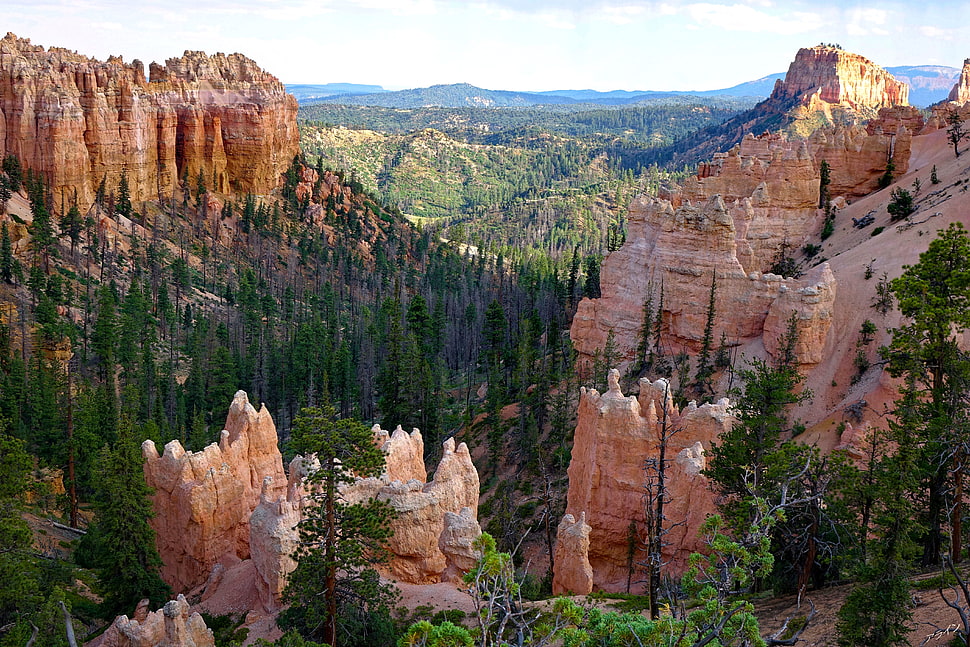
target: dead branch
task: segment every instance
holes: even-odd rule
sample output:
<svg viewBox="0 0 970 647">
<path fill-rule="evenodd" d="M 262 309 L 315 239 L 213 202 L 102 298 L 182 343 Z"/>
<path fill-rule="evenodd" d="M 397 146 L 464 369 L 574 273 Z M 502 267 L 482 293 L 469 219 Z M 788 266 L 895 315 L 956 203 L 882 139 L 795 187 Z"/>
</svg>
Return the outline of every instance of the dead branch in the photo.
<svg viewBox="0 0 970 647">
<path fill-rule="evenodd" d="M 813 601 L 810 598 L 808 601 L 811 606 L 811 610 L 805 619 L 804 623 L 797 631 L 787 638 L 781 640 L 781 636 L 785 634 L 788 630 L 789 624 L 794 616 L 788 616 L 780 629 L 770 636 L 765 639 L 766 643 L 768 647 L 783 646 L 791 646 L 796 644 L 801 635 L 810 624 L 816 613 L 816 608 Z"/>
<path fill-rule="evenodd" d="M 59 605 L 64 615 L 65 628 L 69 647 L 78 647 L 70 614 L 63 601 L 59 601 Z"/>
</svg>

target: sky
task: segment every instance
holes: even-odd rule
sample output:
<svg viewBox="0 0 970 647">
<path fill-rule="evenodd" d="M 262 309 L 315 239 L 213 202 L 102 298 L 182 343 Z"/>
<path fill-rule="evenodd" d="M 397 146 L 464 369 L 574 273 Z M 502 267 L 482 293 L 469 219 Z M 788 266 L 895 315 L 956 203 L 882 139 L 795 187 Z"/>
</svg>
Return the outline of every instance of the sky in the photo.
<svg viewBox="0 0 970 647">
<path fill-rule="evenodd" d="M 147 63 L 181 55 L 184 50 L 241 52 L 286 83 L 363 83 L 398 89 L 464 82 L 489 89 L 527 91 L 567 89 L 621 90 L 704 90 L 724 88 L 786 70 L 798 48 L 834 42 L 881 65 L 945 65 L 960 68 L 970 52 L 966 29 L 970 22 L 970 0 L 919 2 L 833 0 L 791 1 L 765 0 L 712 0 L 693 2 L 630 0 L 154 0 L 3 0 L 2 27 L 39 45 L 65 47 L 102 60 L 113 54 Z"/>
</svg>

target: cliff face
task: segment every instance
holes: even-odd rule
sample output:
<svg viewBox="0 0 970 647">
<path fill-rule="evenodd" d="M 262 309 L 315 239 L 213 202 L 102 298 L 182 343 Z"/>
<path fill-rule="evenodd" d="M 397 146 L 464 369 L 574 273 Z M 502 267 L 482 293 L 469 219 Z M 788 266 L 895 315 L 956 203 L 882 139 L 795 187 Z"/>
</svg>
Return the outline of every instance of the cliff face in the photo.
<svg viewBox="0 0 970 647">
<path fill-rule="evenodd" d="M 727 399 L 697 407 L 692 404 L 679 412 L 673 404 L 667 381 L 640 380 L 640 396 L 624 396 L 618 386 L 618 373 L 611 370 L 609 391 L 601 395 L 595 390 L 582 389 L 571 461 L 568 469 L 569 483 L 566 512 L 573 517 L 559 525 L 560 538 L 557 545 L 554 586 L 557 592 L 585 590 L 592 570 L 592 588 L 615 592 L 625 592 L 630 581 L 632 591 L 640 590 L 643 573 L 631 575 L 629 554 L 631 521 L 641 534 L 644 528 L 644 484 L 656 476 L 643 468 L 648 459 L 659 459 L 659 442 L 666 410 L 667 432 L 678 430 L 668 439 L 666 477 L 669 499 L 665 512 L 669 531 L 663 553 L 668 575 L 683 573 L 690 553 L 703 549 L 703 541 L 696 533 L 706 517 L 716 510 L 707 478 L 700 473 L 705 467 L 704 450 L 732 423 Z M 643 561 L 647 557 L 641 552 L 634 555 L 633 562 Z M 638 545 L 643 545 L 644 536 L 638 534 Z M 586 560 L 581 552 L 588 545 Z"/>
<path fill-rule="evenodd" d="M 273 500 L 284 491 L 286 482 L 275 425 L 264 405 L 258 413 L 249 402 L 245 392 L 240 391 L 235 394 L 219 444 L 210 445 L 200 452 L 186 452 L 177 440 L 169 441 L 161 457 L 150 439 L 142 444 L 146 484 L 155 489 L 153 504 L 155 515 L 151 522 L 157 534 L 156 541 L 163 562 L 162 577 L 177 592 L 185 592 L 205 582 L 215 566 L 226 558 L 248 558 L 250 554 L 249 518 L 261 499 Z M 264 488 L 265 477 L 272 479 Z"/>
<path fill-rule="evenodd" d="M 14 154 L 28 167 L 45 174 L 54 195 L 70 200 L 75 194 L 82 209 L 90 205 L 103 177 L 109 190 L 117 186 L 122 172 L 126 170 L 133 201 L 171 197 L 181 177 L 196 178 L 201 170 L 208 188 L 222 192 L 265 193 L 276 186 L 281 174 L 298 150 L 295 100 L 277 79 L 240 54 L 206 56 L 203 52 L 185 52 L 184 57 L 167 60 L 164 66 L 152 62 L 148 80 L 140 60 L 127 63 L 114 56 L 103 62 L 60 48 L 45 49 L 9 33 L 0 42 L 0 155 Z"/>
<path fill-rule="evenodd" d="M 818 46 L 799 50 L 784 79 L 777 81 L 771 99 L 783 100 L 796 99 L 806 105 L 815 99 L 822 103 L 844 105 L 856 110 L 880 108 L 908 104 L 909 87 L 904 83 L 898 81 L 888 72 L 863 56 L 832 47 Z"/>
<path fill-rule="evenodd" d="M 767 348 L 777 345 L 767 339 L 784 333 L 766 324 L 777 317 L 786 322 L 793 310 L 798 313 L 800 331 L 813 328 L 811 335 L 804 335 L 799 357 L 802 363 L 818 362 L 830 321 L 836 286 L 827 263 L 814 268 L 799 280 L 759 271 L 761 259 L 770 251 L 756 244 L 743 246 L 747 239 L 739 236 L 739 226 L 769 232 L 777 226 L 776 239 L 784 241 L 786 228 L 804 226 L 787 221 L 784 211 L 758 210 L 756 198 L 747 198 L 729 208 L 718 194 L 699 207 L 686 203 L 677 207 L 665 200 L 641 197 L 630 206 L 627 242 L 604 260 L 601 272 L 602 298 L 581 301 L 569 332 L 583 364 L 604 347 L 611 330 L 624 367 L 633 358 L 642 325 L 644 301 L 652 294 L 656 306 L 663 287 L 663 337 L 673 348 L 698 349 L 703 334 L 712 277 L 717 274 L 715 340 L 724 330 L 732 342 L 764 337 Z M 791 230 L 789 241 L 801 241 Z M 741 259 L 757 264 L 745 267 Z M 745 220 L 734 218 L 739 212 Z"/>
<path fill-rule="evenodd" d="M 789 316 L 796 311 L 801 339 L 799 359 L 802 364 L 819 363 L 831 320 L 837 282 L 824 265 L 811 268 L 798 280 L 768 273 L 781 252 L 793 256 L 806 242 L 817 242 L 825 212 L 818 210 L 821 162 L 826 161 L 830 169 L 829 193 L 838 207 L 873 192 L 891 159 L 897 176 L 908 172 L 914 132 L 923 130 L 923 118 L 915 108 L 900 106 L 884 109 L 867 125 L 838 126 L 820 129 L 806 140 L 792 140 L 782 134 L 746 135 L 738 145 L 699 166 L 697 175 L 685 181 L 680 189 L 664 193 L 662 199 L 640 198 L 630 205 L 626 243 L 602 262 L 600 299 L 581 301 L 570 332 L 583 363 L 604 347 L 611 330 L 625 367 L 638 346 L 645 300 L 652 294 L 655 307 L 663 287 L 663 338 L 676 350 L 697 351 L 702 339 L 712 276 L 717 278 L 715 340 L 724 332 L 731 343 L 742 344 L 760 337 L 767 351 L 775 350 Z"/>
<path fill-rule="evenodd" d="M 953 87 L 950 92 L 948 97 L 948 101 L 963 104 L 970 101 L 970 59 L 965 59 L 959 80 Z"/>
</svg>

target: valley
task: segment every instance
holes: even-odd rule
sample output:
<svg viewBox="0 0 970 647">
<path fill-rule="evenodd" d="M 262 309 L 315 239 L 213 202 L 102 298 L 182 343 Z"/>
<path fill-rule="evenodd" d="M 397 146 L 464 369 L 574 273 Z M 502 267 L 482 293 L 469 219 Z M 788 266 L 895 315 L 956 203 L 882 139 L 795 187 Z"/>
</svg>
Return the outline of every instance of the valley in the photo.
<svg viewBox="0 0 970 647">
<path fill-rule="evenodd" d="M 831 43 L 803 48 L 769 88 L 758 81 L 715 92 L 491 92 L 466 83 L 392 93 L 372 84 L 301 85 L 299 103 L 278 78 L 244 55 L 189 51 L 162 64 L 97 58 L 7 34 L 0 50 L 0 645 L 180 646 L 263 645 L 918 645 L 931 634 L 968 639 L 963 489 L 970 367 L 969 167 L 970 65 L 885 67 Z M 942 95 L 931 107 L 911 106 L 913 88 Z"/>
</svg>

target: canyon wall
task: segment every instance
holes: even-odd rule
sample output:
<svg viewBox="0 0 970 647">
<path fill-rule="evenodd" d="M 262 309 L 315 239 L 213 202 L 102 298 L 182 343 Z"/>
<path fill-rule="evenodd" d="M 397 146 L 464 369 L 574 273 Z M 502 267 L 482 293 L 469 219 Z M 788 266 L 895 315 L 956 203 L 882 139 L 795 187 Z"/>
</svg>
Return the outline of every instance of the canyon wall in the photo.
<svg viewBox="0 0 970 647">
<path fill-rule="evenodd" d="M 717 194 L 699 207 L 687 202 L 676 208 L 666 200 L 643 197 L 634 201 L 629 211 L 627 242 L 604 260 L 601 271 L 602 297 L 581 301 L 570 331 L 581 365 L 590 363 L 594 355 L 604 347 L 612 331 L 623 368 L 633 361 L 640 337 L 645 299 L 652 293 L 656 307 L 663 289 L 663 334 L 666 350 L 697 350 L 703 337 L 712 278 L 717 275 L 715 340 L 724 332 L 731 344 L 762 337 L 768 349 L 778 344 L 772 339 L 785 333 L 765 323 L 779 319 L 786 321 L 796 311 L 800 333 L 809 330 L 798 357 L 801 363 L 818 362 L 831 319 L 837 284 L 826 262 L 811 269 L 801 279 L 788 278 L 744 267 L 742 257 L 753 263 L 766 250 L 754 245 L 749 253 L 741 253 L 734 212 L 746 213 L 748 219 L 742 226 L 758 222 L 753 199 L 746 199 L 731 210 Z M 762 228 L 776 224 L 779 239 L 799 224 L 786 221 L 784 212 L 764 218 Z"/>
<path fill-rule="evenodd" d="M 602 395 L 593 389 L 582 389 L 570 465 L 566 513 L 573 518 L 560 524 L 560 531 L 578 536 L 560 537 L 556 550 L 555 592 L 566 592 L 587 582 L 590 568 L 593 588 L 615 592 L 640 591 L 643 567 L 639 567 L 640 575 L 631 572 L 630 545 L 635 542 L 633 565 L 644 560 L 644 486 L 654 473 L 645 469 L 645 460 L 659 460 L 660 437 L 665 427 L 668 432 L 666 478 L 669 500 L 665 513 L 669 531 L 663 553 L 668 575 L 683 573 L 690 553 L 704 549 L 703 540 L 696 535 L 701 523 L 716 509 L 707 478 L 700 473 L 705 467 L 704 451 L 710 448 L 710 442 L 731 427 L 728 399 L 698 407 L 692 403 L 680 411 L 675 408 L 667 381 L 640 380 L 640 396 L 624 396 L 618 385 L 618 371 L 610 370 L 609 390 Z M 579 552 L 588 542 L 588 567 Z M 584 521 L 590 529 L 581 528 Z M 631 522 L 635 529 L 631 537 Z"/>
<path fill-rule="evenodd" d="M 630 203 L 626 243 L 602 261 L 600 299 L 581 301 L 570 331 L 582 365 L 603 349 L 612 330 L 624 369 L 633 358 L 642 328 L 643 304 L 652 293 L 655 307 L 663 290 L 663 338 L 673 352 L 698 350 L 702 339 L 712 276 L 717 278 L 715 340 L 723 333 L 733 346 L 761 337 L 769 352 L 775 349 L 789 317 L 795 311 L 802 339 L 799 356 L 801 364 L 819 363 L 829 327 L 837 284 L 824 264 L 808 268 L 800 279 L 770 274 L 774 262 L 783 254 L 795 257 L 806 243 L 816 242 L 825 215 L 819 204 L 821 162 L 825 161 L 830 167 L 829 194 L 837 208 L 875 190 L 891 159 L 897 176 L 908 172 L 913 134 L 923 129 L 923 118 L 914 107 L 886 107 L 866 126 L 838 126 L 820 129 L 804 140 L 792 140 L 782 134 L 746 135 L 739 144 L 699 165 L 697 174 L 658 198 L 642 197 Z"/>
<path fill-rule="evenodd" d="M 141 61 L 126 63 L 116 56 L 102 62 L 62 48 L 37 46 L 10 33 L 0 40 L 0 155 L 16 155 L 25 166 L 44 174 L 55 197 L 70 201 L 75 195 L 82 209 L 89 207 L 103 178 L 109 191 L 116 188 L 122 173 L 126 172 L 133 202 L 173 196 L 182 176 L 194 183 L 200 171 L 209 189 L 225 193 L 266 193 L 278 185 L 279 178 L 298 151 L 295 100 L 277 79 L 240 54 L 206 56 L 203 52 L 186 51 L 183 57 L 168 59 L 164 66 L 152 62 L 147 80 Z"/>
</svg>

